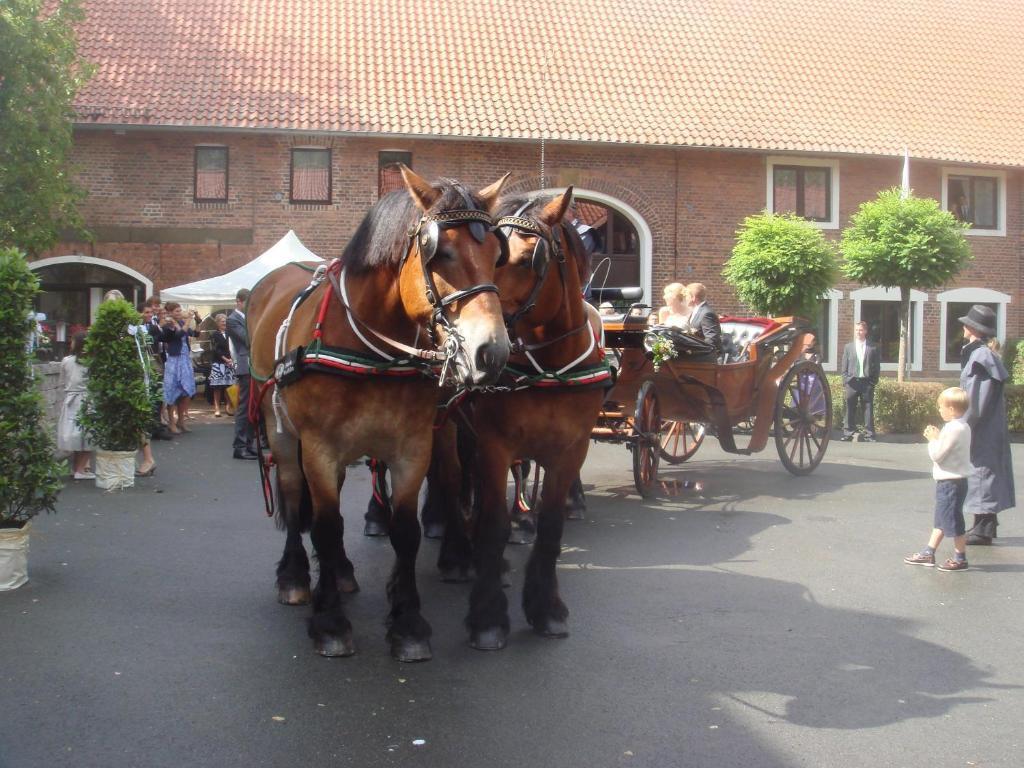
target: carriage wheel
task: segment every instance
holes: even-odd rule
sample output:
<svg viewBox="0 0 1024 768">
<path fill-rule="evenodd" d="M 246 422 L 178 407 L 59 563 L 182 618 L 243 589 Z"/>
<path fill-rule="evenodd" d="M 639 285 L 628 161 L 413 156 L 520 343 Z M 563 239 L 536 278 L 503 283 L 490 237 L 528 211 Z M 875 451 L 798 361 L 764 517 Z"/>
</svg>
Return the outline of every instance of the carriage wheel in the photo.
<svg viewBox="0 0 1024 768">
<path fill-rule="evenodd" d="M 813 471 L 823 458 L 828 444 L 832 426 L 832 408 L 830 388 L 820 364 L 809 360 L 804 360 L 795 364 L 784 376 L 778 395 L 775 413 L 775 442 L 781 461 L 788 471 L 795 475 L 805 475 Z"/>
<path fill-rule="evenodd" d="M 672 465 L 677 465 L 686 461 L 694 455 L 700 446 L 707 432 L 705 424 L 684 421 L 664 420 L 662 426 L 659 451 L 660 457 Z"/>
<path fill-rule="evenodd" d="M 662 425 L 657 397 L 653 382 L 645 381 L 638 392 L 634 423 L 633 441 L 631 445 L 633 456 L 633 469 L 635 485 L 640 495 L 645 498 L 653 495 L 657 478 L 660 454 L 660 440 Z"/>
</svg>

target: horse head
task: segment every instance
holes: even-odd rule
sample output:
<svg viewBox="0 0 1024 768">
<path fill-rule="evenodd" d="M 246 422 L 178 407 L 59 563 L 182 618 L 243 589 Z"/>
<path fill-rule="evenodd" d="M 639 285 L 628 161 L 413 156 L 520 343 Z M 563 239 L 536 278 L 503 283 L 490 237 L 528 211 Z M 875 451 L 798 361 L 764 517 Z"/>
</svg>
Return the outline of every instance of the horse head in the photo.
<svg viewBox="0 0 1024 768">
<path fill-rule="evenodd" d="M 403 165 L 401 171 L 406 188 L 420 215 L 410 232 L 410 245 L 399 274 L 399 284 L 403 303 L 409 315 L 419 320 L 438 335 L 438 343 L 452 354 L 457 378 L 465 385 L 486 385 L 496 381 L 508 358 L 510 346 L 494 281 L 496 265 L 507 254 L 505 240 L 494 230 L 492 217 L 501 189 L 509 174 L 474 194 L 457 182 L 445 179 L 431 184 Z"/>
<path fill-rule="evenodd" d="M 579 237 L 566 218 L 574 191 L 570 186 L 565 192 L 547 199 L 515 197 L 501 200 L 498 224 L 508 239 L 508 259 L 497 272 L 496 280 L 510 333 L 514 333 L 514 325 L 522 319 L 536 327 L 549 322 L 563 306 L 568 296 L 579 296 L 581 261 L 585 256 Z M 559 279 L 551 279 L 556 273 Z"/>
</svg>

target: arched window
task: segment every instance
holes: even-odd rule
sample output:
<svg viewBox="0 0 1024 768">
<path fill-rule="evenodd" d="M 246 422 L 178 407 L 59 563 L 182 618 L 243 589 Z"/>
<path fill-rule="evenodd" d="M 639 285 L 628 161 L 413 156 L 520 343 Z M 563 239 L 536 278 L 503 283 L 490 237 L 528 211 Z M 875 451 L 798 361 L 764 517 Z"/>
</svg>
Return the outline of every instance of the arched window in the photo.
<svg viewBox="0 0 1024 768">
<path fill-rule="evenodd" d="M 598 241 L 592 262 L 595 269 L 607 258 L 607 266 L 602 266 L 596 277 L 596 283 L 611 287 L 621 287 L 642 286 L 641 269 L 640 238 L 636 228 L 623 214 L 609 206 L 593 200 L 577 199 L 575 214 L 580 221 L 594 228 L 598 235 Z"/>
</svg>

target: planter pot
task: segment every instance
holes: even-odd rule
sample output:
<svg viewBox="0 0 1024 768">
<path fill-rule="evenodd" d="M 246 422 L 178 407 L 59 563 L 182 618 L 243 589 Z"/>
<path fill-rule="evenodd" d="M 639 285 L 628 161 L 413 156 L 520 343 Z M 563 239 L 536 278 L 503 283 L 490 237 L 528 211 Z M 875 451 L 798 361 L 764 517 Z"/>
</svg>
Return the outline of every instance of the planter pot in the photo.
<svg viewBox="0 0 1024 768">
<path fill-rule="evenodd" d="M 21 529 L 6 528 L 0 529 L 0 591 L 12 590 L 19 587 L 28 581 L 27 564 L 30 524 L 26 523 Z"/>
<path fill-rule="evenodd" d="M 134 486 L 135 474 L 135 451 L 116 451 L 96 450 L 96 486 L 101 489 L 108 490 L 120 490 Z"/>
</svg>

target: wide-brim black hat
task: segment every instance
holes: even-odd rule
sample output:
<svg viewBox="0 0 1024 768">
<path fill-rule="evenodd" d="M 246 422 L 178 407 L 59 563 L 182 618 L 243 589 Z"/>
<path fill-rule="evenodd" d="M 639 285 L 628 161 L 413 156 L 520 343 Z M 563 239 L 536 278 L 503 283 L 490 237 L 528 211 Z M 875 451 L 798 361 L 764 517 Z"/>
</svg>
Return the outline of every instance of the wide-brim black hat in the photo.
<svg viewBox="0 0 1024 768">
<path fill-rule="evenodd" d="M 967 315 L 959 318 L 958 321 L 963 325 L 973 330 L 982 337 L 991 338 L 996 336 L 996 316 L 994 311 L 988 306 L 976 304 L 972 306 Z"/>
</svg>

